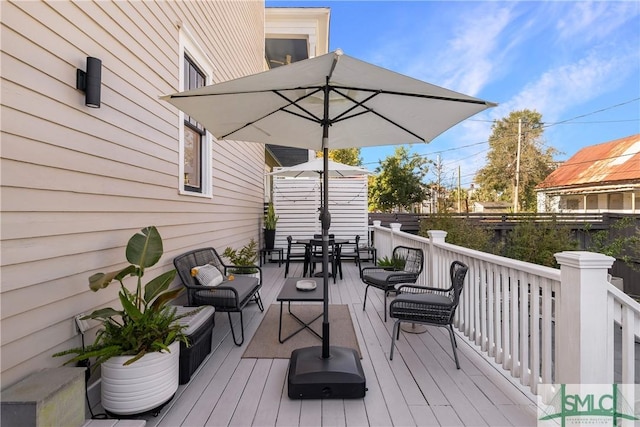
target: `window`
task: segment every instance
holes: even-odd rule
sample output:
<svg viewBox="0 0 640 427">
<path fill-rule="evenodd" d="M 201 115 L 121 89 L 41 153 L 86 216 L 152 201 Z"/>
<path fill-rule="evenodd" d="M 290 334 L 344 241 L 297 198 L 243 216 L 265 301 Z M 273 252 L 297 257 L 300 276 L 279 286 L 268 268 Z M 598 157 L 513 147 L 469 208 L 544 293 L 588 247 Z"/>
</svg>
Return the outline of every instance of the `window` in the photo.
<svg viewBox="0 0 640 427">
<path fill-rule="evenodd" d="M 202 193 L 202 160 L 204 142 L 206 138 L 206 132 L 203 126 L 199 124 L 196 120 L 185 114 L 184 115 L 184 154 L 183 158 L 184 176 L 184 190 L 187 191 Z M 205 86 L 205 76 L 198 68 L 189 57 L 185 55 L 184 60 L 184 75 L 185 77 L 183 90 L 190 90 Z"/>
<path fill-rule="evenodd" d="M 591 210 L 595 210 L 598 209 L 598 195 L 593 194 L 595 195 L 587 195 L 586 200 L 587 205 L 587 209 Z"/>
<path fill-rule="evenodd" d="M 623 194 L 621 193 L 610 193 L 608 196 L 608 208 L 611 210 L 622 210 L 623 208 Z"/>
<path fill-rule="evenodd" d="M 180 111 L 179 115 L 180 125 L 179 136 L 180 140 L 179 155 L 179 190 L 181 194 L 211 197 L 212 193 L 211 167 L 212 161 L 212 137 L 203 126 L 190 116 Z M 181 90 L 189 90 L 204 86 L 211 83 L 214 68 L 211 62 L 187 29 L 183 27 L 180 31 L 180 40 L 181 64 L 179 77 Z"/>
<path fill-rule="evenodd" d="M 571 210 L 578 210 L 579 208 L 579 199 L 571 198 L 570 198 L 566 200 L 566 209 Z"/>
</svg>

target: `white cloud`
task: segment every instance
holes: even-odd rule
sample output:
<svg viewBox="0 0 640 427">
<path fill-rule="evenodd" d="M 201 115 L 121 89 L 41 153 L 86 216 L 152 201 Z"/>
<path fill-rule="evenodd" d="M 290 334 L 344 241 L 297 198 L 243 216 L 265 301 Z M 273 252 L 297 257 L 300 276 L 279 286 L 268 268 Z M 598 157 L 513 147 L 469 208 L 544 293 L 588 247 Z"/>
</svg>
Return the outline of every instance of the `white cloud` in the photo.
<svg viewBox="0 0 640 427">
<path fill-rule="evenodd" d="M 591 52 L 585 57 L 573 63 L 562 65 L 544 72 L 538 79 L 530 83 L 508 101 L 502 104 L 493 111 L 494 117 L 499 118 L 508 115 L 510 111 L 527 108 L 534 109 L 543 114 L 543 120 L 548 121 L 558 120 L 568 110 L 612 90 L 623 82 L 630 71 L 629 65 L 638 60 L 637 53 L 635 56 L 619 52 L 603 55 L 597 52 Z"/>
<path fill-rule="evenodd" d="M 579 2 L 570 4 L 574 6 L 562 17 L 557 22 L 556 26 L 560 40 L 565 42 L 570 39 L 573 42 L 579 41 L 583 43 L 589 42 L 603 38 L 609 35 L 635 17 L 640 13 L 640 8 L 639 3 L 635 1 L 629 2 L 605 2 L 597 1 L 595 2 Z"/>
</svg>

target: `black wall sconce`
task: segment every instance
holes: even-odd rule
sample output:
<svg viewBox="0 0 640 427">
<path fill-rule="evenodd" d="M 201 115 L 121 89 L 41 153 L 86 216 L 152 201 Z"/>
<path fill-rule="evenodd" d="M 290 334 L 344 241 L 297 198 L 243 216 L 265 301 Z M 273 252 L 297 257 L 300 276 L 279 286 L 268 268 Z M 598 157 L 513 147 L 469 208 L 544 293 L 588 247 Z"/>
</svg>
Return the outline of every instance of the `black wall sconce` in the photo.
<svg viewBox="0 0 640 427">
<path fill-rule="evenodd" d="M 87 57 L 86 72 L 80 69 L 77 69 L 76 78 L 76 88 L 85 92 L 85 105 L 92 108 L 99 108 L 101 99 L 101 73 L 102 63 L 100 59 L 92 57 Z"/>
</svg>

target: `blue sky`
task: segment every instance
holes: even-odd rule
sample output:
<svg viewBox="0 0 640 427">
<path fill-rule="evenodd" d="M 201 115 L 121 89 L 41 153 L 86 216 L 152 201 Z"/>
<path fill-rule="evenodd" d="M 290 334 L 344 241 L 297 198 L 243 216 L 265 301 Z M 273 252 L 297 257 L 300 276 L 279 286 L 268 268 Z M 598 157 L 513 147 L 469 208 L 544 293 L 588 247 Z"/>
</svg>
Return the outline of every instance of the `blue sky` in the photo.
<svg viewBox="0 0 640 427">
<path fill-rule="evenodd" d="M 545 143 L 561 152 L 555 159 L 565 160 L 584 147 L 640 133 L 640 1 L 565 2 L 433 1 L 292 1 L 267 1 L 266 6 L 289 7 L 327 7 L 331 8 L 330 29 L 330 50 L 341 48 L 346 54 L 440 86 L 498 103 L 498 107 L 477 115 L 442 134 L 429 144 L 412 145 L 410 150 L 434 160 L 440 155 L 444 169 L 445 184 L 456 184 L 459 165 L 463 188 L 473 182 L 474 173 L 485 164 L 491 121 L 505 117 L 512 111 L 528 108 L 540 112 L 546 125 Z M 385 158 L 393 153 L 394 147 L 362 148 L 362 156 L 366 167 L 372 170 Z"/>
</svg>

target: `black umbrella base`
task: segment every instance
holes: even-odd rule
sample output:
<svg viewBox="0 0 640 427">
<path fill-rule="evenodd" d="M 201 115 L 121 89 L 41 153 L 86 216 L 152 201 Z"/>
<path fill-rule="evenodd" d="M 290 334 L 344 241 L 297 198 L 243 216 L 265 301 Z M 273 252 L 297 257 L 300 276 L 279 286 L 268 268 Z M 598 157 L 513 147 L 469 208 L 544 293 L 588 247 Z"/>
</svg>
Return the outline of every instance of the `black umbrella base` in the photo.
<svg viewBox="0 0 640 427">
<path fill-rule="evenodd" d="M 322 346 L 297 349 L 292 352 L 290 362 L 288 376 L 288 396 L 292 399 L 337 399 L 364 398 L 366 391 L 366 381 L 358 352 L 350 348 L 335 346 L 330 347 L 330 358 L 322 358 Z"/>
</svg>

